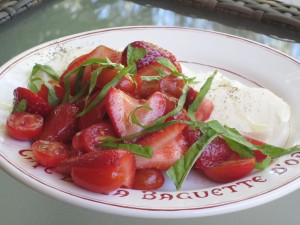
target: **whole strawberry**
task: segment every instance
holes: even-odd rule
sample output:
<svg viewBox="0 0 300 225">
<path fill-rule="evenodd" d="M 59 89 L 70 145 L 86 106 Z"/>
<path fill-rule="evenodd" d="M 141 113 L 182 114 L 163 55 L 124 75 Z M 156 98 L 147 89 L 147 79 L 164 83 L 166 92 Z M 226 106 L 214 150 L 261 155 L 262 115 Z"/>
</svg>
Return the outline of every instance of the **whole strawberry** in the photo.
<svg viewBox="0 0 300 225">
<path fill-rule="evenodd" d="M 178 72 L 182 72 L 181 66 L 174 55 L 165 49 L 162 48 L 149 42 L 141 41 L 136 41 L 129 44 L 129 45 L 134 48 L 144 49 L 147 51 L 146 52 L 145 56 L 138 60 L 136 63 L 137 70 L 141 69 L 141 68 L 150 63 L 154 62 L 159 58 L 166 58 L 170 60 L 176 67 L 178 71 Z M 122 64 L 126 66 L 127 66 L 127 58 L 128 46 L 123 50 L 122 55 Z"/>
</svg>

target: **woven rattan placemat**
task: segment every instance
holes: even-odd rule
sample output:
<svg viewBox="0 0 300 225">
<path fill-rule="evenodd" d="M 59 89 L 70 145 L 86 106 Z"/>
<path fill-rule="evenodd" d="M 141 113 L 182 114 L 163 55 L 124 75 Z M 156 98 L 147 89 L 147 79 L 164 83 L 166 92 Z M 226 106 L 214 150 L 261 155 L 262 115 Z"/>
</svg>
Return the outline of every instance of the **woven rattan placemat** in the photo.
<svg viewBox="0 0 300 225">
<path fill-rule="evenodd" d="M 295 30 L 300 31 L 300 7 L 294 5 L 286 4 L 282 2 L 275 0 L 171 0 L 170 4 L 174 3 L 178 4 L 179 3 L 183 5 L 189 5 L 195 8 L 200 8 L 204 10 L 211 11 L 216 11 L 229 14 L 235 16 L 239 16 L 261 22 L 276 25 L 283 26 Z M 0 0 L 0 24 L 13 19 L 18 14 L 25 11 L 30 8 L 46 1 L 47 0 Z"/>
<path fill-rule="evenodd" d="M 262 22 L 270 24 L 282 26 L 295 30 L 300 31 L 300 7 L 293 5 L 288 4 L 275 0 L 172 0 L 173 2 L 177 2 L 195 7 L 201 8 L 212 11 L 218 11 L 230 14 L 236 16 L 240 16 Z"/>
<path fill-rule="evenodd" d="M 42 3 L 44 1 L 42 0 L 0 0 L 0 24 L 13 19 L 15 16 L 22 12 L 23 12 L 32 7 Z"/>
</svg>

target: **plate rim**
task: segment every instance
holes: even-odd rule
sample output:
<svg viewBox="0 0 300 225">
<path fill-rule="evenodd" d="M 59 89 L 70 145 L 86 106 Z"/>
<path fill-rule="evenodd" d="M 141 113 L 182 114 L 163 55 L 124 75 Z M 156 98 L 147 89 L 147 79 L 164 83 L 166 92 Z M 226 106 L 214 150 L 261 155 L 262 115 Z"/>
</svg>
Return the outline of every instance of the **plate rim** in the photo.
<svg viewBox="0 0 300 225">
<path fill-rule="evenodd" d="M 121 30 L 155 29 L 162 29 L 192 31 L 213 33 L 218 35 L 232 38 L 245 41 L 265 48 L 283 56 L 297 64 L 300 68 L 300 62 L 287 54 L 264 44 L 241 37 L 216 31 L 206 30 L 195 28 L 171 26 L 126 26 L 122 27 L 116 27 L 92 30 L 69 35 L 45 42 L 22 52 L 5 63 L 0 68 L 0 75 L 6 73 L 4 72 L 15 65 L 21 59 L 43 49 L 59 43 L 69 41 L 75 38 L 84 37 L 95 34 L 101 35 L 102 32 Z M 156 211 L 164 212 L 159 215 L 151 213 L 138 213 L 138 215 L 133 215 L 136 213 L 128 213 L 128 208 L 125 209 L 121 206 L 112 206 L 113 208 L 118 207 L 124 209 L 121 214 L 125 216 L 141 217 L 145 218 L 146 217 L 152 218 L 154 215 L 158 218 L 170 218 L 175 216 L 177 218 L 186 218 L 206 216 L 217 215 L 230 212 L 233 212 L 253 207 L 251 203 L 248 203 L 248 200 L 240 200 L 245 204 L 237 210 L 228 209 L 227 211 L 222 208 L 222 212 L 214 212 L 201 214 L 197 208 L 193 209 L 189 208 L 187 209 L 171 210 L 176 212 L 189 210 L 192 214 L 184 216 L 183 214 L 177 215 L 173 213 L 169 215 L 169 210 L 154 210 L 155 213 Z M 10 163 L 0 151 L 0 164 L 3 169 L 11 175 L 15 177 L 15 169 L 18 169 L 17 176 L 19 181 L 33 189 L 43 193 L 56 199 L 64 201 L 64 202 L 78 206 L 79 205 L 72 202 L 62 196 L 56 196 L 64 194 L 58 193 L 47 192 L 48 188 L 44 189 L 43 190 L 44 184 L 39 183 L 40 188 L 35 187 L 36 184 L 30 180 L 29 184 L 27 178 L 21 176 L 22 171 Z M 294 185 L 289 187 L 290 191 L 286 193 L 282 189 L 282 187 L 276 188 L 281 194 L 276 193 L 276 198 L 272 199 L 268 197 L 265 199 L 265 203 L 269 202 L 284 196 L 299 188 L 300 182 L 297 185 L 295 181 L 300 179 L 300 175 L 289 183 Z M 104 210 L 102 206 L 100 210 L 88 206 L 85 208 L 108 213 L 112 213 L 110 209 Z M 143 209 L 139 208 L 133 209 L 129 208 L 129 210 L 149 211 L 149 209 Z M 211 208 L 220 207 L 219 205 Z M 3 161 L 7 161 L 8 163 L 3 163 Z M 266 197 L 264 193 L 262 197 Z M 229 204 L 236 204 L 235 203 L 227 203 Z M 75 196 L 71 196 L 72 199 Z"/>
</svg>

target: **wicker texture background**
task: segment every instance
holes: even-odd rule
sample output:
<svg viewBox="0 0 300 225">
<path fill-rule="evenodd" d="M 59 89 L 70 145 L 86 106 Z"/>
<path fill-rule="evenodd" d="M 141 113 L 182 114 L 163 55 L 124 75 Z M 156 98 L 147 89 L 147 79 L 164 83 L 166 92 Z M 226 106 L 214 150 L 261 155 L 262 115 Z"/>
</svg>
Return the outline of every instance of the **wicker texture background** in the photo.
<svg viewBox="0 0 300 225">
<path fill-rule="evenodd" d="M 43 0 L 0 0 L 0 24 L 4 22 L 8 21 L 12 19 L 18 14 L 26 10 L 31 7 L 35 6 L 43 2 Z"/>
<path fill-rule="evenodd" d="M 174 2 L 192 6 L 197 8 L 201 8 L 210 11 L 216 11 L 225 13 L 236 16 L 240 16 L 254 20 L 270 24 L 282 26 L 295 30 L 300 31 L 300 7 L 283 3 L 279 1 L 275 0 L 171 0 L 170 4 L 174 3 Z M 12 20 L 15 16 L 24 11 L 47 0 L 0 0 L 0 24 L 7 21 Z"/>
<path fill-rule="evenodd" d="M 262 22 L 277 25 L 284 26 L 290 28 L 294 30 L 300 31 L 300 7 L 283 3 L 279 1 L 273 0 L 171 0 L 196 7 L 198 7 L 209 10 L 214 10 L 219 11 L 233 15 L 240 16 Z"/>
</svg>

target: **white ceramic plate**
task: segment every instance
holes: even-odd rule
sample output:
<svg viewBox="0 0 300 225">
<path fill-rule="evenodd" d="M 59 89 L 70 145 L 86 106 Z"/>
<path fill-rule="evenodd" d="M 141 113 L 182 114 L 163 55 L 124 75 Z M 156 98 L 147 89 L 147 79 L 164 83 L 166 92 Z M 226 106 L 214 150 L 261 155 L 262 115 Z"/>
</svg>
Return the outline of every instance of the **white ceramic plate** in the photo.
<svg viewBox="0 0 300 225">
<path fill-rule="evenodd" d="M 300 184 L 300 152 L 279 158 L 272 163 L 269 168 L 263 171 L 254 173 L 243 179 L 229 184 L 219 185 L 210 182 L 194 174 L 190 174 L 181 191 L 175 191 L 174 185 L 169 181 L 158 191 L 141 191 L 121 189 L 113 192 L 108 195 L 97 194 L 82 189 L 65 179 L 61 175 L 36 165 L 32 159 L 29 149 L 29 143 L 14 141 L 5 134 L 5 122 L 11 109 L 14 89 L 19 86 L 26 86 L 28 77 L 34 64 L 38 63 L 43 64 L 49 63 L 57 69 L 62 70 L 74 57 L 101 44 L 117 49 L 121 49 L 129 43 L 136 40 L 143 40 L 153 42 L 173 52 L 186 67 L 195 71 L 212 71 L 217 69 L 224 74 L 252 85 L 258 85 L 269 89 L 289 103 L 292 110 L 292 119 L 291 128 L 297 132 L 292 132 L 289 139 L 289 146 L 300 142 L 300 118 L 295 115 L 300 115 L 300 106 L 299 102 L 300 90 L 300 63 L 284 54 L 257 43 L 241 38 L 214 32 L 192 29 L 169 27 L 125 27 L 100 30 L 77 34 L 49 42 L 33 48 L 17 56 L 0 68 L 0 161 L 2 168 L 13 176 L 27 185 L 47 195 L 72 204 L 98 211 L 128 216 L 158 218 L 182 218 L 207 216 L 231 212 L 244 209 L 262 204 L 283 196 L 299 188 Z"/>
</svg>

